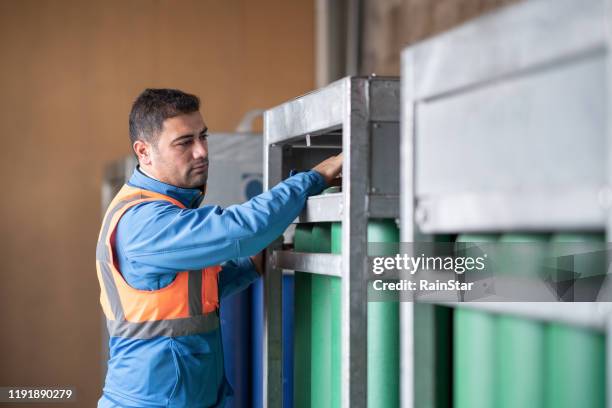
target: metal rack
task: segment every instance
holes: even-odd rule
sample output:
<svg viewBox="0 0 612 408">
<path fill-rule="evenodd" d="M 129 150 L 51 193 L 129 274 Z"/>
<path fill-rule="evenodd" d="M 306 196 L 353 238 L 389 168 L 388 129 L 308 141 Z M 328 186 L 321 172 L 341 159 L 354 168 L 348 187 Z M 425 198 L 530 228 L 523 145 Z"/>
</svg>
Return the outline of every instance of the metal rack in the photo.
<svg viewBox="0 0 612 408">
<path fill-rule="evenodd" d="M 399 214 L 399 173 L 388 169 L 399 169 L 399 81 L 393 78 L 371 77 L 348 77 L 269 110 L 264 113 L 264 190 L 268 189 L 286 177 L 291 169 L 309 169 L 322 160 L 341 151 L 344 155 L 342 192 L 309 198 L 304 212 L 296 219 L 295 223 L 342 221 L 342 251 L 341 255 L 300 253 L 284 251 L 278 245 L 269 247 L 265 284 L 264 311 L 264 407 L 281 407 L 282 400 L 281 278 L 283 269 L 331 275 L 341 277 L 342 355 L 341 363 L 342 407 L 366 407 L 367 373 L 367 303 L 366 299 L 367 255 L 367 224 L 369 218 L 397 218 Z"/>
<path fill-rule="evenodd" d="M 401 169 L 401 233 L 403 242 L 429 241 L 434 234 L 477 232 L 520 231 L 605 230 L 609 242 L 612 223 L 610 209 L 612 172 L 609 167 L 610 121 L 606 106 L 610 93 L 608 50 L 610 38 L 605 29 L 610 17 L 606 13 L 607 1 L 534 0 L 507 7 L 404 50 L 402 54 Z M 401 402 L 405 408 L 434 406 L 434 354 L 428 344 L 435 335 L 432 313 L 434 305 L 474 308 L 494 313 L 508 314 L 587 327 L 607 333 L 607 390 L 612 389 L 612 317 L 610 303 L 447 303 L 439 301 L 431 305 L 402 303 L 400 307 L 401 358 Z M 415 387 L 415 350 L 419 350 L 419 370 L 425 362 L 427 374 L 421 375 L 419 386 Z M 414 328 L 417 305 L 421 327 Z M 612 398 L 608 398 L 608 407 L 612 407 Z"/>
</svg>

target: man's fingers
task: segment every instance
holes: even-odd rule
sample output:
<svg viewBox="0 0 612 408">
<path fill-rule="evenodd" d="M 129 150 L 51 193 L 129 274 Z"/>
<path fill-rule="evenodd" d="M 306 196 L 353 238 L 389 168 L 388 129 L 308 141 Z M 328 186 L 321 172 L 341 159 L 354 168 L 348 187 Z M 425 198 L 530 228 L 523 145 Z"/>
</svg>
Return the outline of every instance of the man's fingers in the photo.
<svg viewBox="0 0 612 408">
<path fill-rule="evenodd" d="M 322 175 L 328 184 L 339 175 L 342 169 L 342 165 L 343 157 L 341 152 L 339 155 L 333 156 L 323 161 L 314 167 L 313 169 Z"/>
</svg>

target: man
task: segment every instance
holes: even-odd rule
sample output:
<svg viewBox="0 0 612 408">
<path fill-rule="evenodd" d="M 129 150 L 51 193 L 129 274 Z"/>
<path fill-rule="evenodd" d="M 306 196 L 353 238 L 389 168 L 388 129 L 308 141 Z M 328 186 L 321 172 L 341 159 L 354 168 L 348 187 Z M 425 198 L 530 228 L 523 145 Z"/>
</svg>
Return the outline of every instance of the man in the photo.
<svg viewBox="0 0 612 408">
<path fill-rule="evenodd" d="M 139 164 L 128 182 L 111 203 L 102 224 L 96 255 L 98 275 L 101 287 L 101 303 L 108 322 L 110 356 L 104 390 L 97 407 L 221 407 L 232 391 L 225 378 L 218 315 L 219 299 L 246 287 L 262 273 L 261 251 L 282 233 L 302 209 L 308 196 L 322 191 L 341 170 L 342 156 L 335 156 L 317 165 L 313 170 L 292 176 L 268 191 L 243 204 L 223 209 L 217 206 L 198 207 L 205 193 L 209 163 L 207 141 L 207 128 L 199 111 L 199 100 L 196 96 L 169 89 L 147 89 L 133 103 L 129 121 L 130 139 Z"/>
</svg>

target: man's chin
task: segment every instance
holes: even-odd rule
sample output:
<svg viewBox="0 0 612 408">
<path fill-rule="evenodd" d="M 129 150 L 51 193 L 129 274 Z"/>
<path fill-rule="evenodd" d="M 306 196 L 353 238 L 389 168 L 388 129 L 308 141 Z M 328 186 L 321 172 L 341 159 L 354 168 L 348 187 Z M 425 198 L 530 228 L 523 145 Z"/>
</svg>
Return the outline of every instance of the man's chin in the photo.
<svg viewBox="0 0 612 408">
<path fill-rule="evenodd" d="M 190 188 L 202 190 L 200 191 L 204 192 L 206 191 L 207 181 L 208 180 L 202 180 L 204 181 L 199 180 L 195 180 L 191 183 L 190 184 Z"/>
</svg>

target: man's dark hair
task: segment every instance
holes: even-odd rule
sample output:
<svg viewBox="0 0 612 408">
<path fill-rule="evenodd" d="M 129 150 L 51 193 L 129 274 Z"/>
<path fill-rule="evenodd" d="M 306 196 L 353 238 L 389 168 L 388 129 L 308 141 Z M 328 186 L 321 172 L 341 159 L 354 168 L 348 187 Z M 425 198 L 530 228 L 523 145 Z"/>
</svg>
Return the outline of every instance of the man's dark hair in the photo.
<svg viewBox="0 0 612 408">
<path fill-rule="evenodd" d="M 129 131 L 130 139 L 132 144 L 138 140 L 144 140 L 155 145 L 158 137 L 163 127 L 164 120 L 183 114 L 188 114 L 198 111 L 200 107 L 200 101 L 197 96 L 174 89 L 145 89 L 137 98 L 134 102 L 129 117 Z"/>
</svg>

